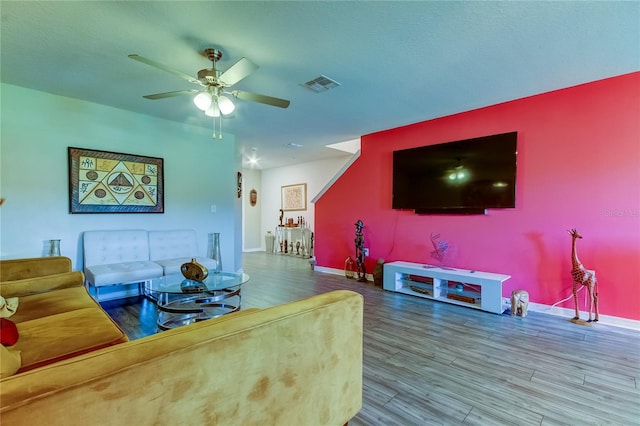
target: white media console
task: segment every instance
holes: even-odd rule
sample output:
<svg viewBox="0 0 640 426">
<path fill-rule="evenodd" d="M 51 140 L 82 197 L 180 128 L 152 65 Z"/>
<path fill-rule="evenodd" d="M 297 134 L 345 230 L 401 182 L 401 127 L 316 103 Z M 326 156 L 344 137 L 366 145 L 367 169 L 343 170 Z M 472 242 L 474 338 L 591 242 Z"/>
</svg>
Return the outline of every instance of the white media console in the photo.
<svg viewBox="0 0 640 426">
<path fill-rule="evenodd" d="M 432 299 L 500 314 L 504 311 L 502 304 L 502 283 L 511 277 L 508 275 L 443 267 L 398 261 L 384 264 L 383 287 L 386 290 Z"/>
</svg>

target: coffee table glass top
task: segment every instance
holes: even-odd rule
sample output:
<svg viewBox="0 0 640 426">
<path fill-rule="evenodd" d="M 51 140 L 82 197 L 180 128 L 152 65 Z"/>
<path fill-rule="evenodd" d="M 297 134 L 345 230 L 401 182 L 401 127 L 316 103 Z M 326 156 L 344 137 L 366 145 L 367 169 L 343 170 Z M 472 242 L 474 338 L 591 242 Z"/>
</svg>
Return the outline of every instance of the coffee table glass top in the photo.
<svg viewBox="0 0 640 426">
<path fill-rule="evenodd" d="M 249 281 L 249 275 L 245 273 L 240 273 L 223 272 L 219 273 L 210 273 L 208 277 L 202 282 L 185 279 L 183 275 L 179 274 L 169 275 L 154 279 L 147 283 L 146 287 L 148 291 L 163 293 L 179 294 L 200 293 L 223 290 L 232 287 L 241 285 Z"/>
<path fill-rule="evenodd" d="M 151 297 L 155 298 L 158 310 L 157 326 L 161 330 L 166 330 L 221 316 L 240 310 L 241 302 L 241 286 L 249 280 L 249 276 L 244 273 L 236 273 L 222 272 L 220 273 L 212 273 L 202 282 L 186 279 L 180 274 L 170 275 L 151 280 L 145 283 L 145 289 Z"/>
</svg>

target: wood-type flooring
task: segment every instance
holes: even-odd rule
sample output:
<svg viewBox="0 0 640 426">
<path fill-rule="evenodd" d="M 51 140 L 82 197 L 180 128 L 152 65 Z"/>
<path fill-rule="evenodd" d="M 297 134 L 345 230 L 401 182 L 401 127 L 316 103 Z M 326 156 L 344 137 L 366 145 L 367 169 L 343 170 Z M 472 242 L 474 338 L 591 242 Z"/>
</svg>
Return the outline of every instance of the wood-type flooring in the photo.
<svg viewBox="0 0 640 426">
<path fill-rule="evenodd" d="M 242 289 L 242 307 L 268 307 L 336 289 L 349 289 L 364 295 L 364 365 L 363 408 L 349 425 L 605 425 L 640 425 L 640 332 L 602 324 L 586 327 L 570 323 L 569 319 L 531 311 L 526 318 L 511 317 L 508 312 L 498 315 L 412 296 L 384 291 L 370 283 L 360 283 L 341 276 L 312 271 L 306 259 L 257 252 L 243 254 L 243 268 L 252 278 Z M 107 311 L 133 340 L 156 332 L 156 309 L 154 303 L 142 297 L 102 303 Z"/>
</svg>

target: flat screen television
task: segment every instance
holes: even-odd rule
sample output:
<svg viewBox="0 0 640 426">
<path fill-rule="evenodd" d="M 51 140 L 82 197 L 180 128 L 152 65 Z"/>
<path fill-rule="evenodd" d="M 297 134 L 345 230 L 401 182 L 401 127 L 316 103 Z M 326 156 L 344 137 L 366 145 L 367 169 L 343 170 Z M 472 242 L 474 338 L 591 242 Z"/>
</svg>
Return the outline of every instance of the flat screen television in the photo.
<svg viewBox="0 0 640 426">
<path fill-rule="evenodd" d="M 411 209 L 423 214 L 483 214 L 487 208 L 514 208 L 516 189 L 517 131 L 408 149 L 393 151 L 393 160 L 392 209 Z"/>
</svg>

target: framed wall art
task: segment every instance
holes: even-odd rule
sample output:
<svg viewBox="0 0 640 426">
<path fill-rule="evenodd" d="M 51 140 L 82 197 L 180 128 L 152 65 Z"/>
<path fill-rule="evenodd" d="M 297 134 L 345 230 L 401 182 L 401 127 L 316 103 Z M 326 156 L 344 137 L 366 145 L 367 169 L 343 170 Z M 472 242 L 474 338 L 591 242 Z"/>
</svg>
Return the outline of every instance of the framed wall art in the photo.
<svg viewBox="0 0 640 426">
<path fill-rule="evenodd" d="M 69 180 L 69 213 L 164 213 L 164 174 L 163 159 L 138 155 L 68 147 Z"/>
<path fill-rule="evenodd" d="M 307 183 L 302 183 L 300 184 L 281 186 L 281 206 L 283 211 L 292 211 L 307 210 Z"/>
</svg>

